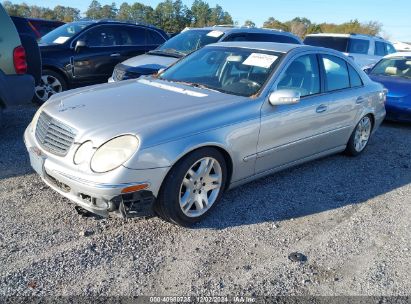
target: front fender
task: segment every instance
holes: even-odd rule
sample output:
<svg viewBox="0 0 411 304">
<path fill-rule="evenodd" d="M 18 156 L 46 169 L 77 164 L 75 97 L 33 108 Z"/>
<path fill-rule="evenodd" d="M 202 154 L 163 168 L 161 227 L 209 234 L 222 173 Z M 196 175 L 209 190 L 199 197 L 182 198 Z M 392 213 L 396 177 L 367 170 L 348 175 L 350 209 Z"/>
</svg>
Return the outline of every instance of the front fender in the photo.
<svg viewBox="0 0 411 304">
<path fill-rule="evenodd" d="M 220 148 L 227 152 L 230 157 L 233 164 L 232 181 L 234 181 L 253 175 L 255 167 L 255 163 L 252 156 L 256 156 L 256 151 L 260 122 L 260 117 L 254 119 L 204 132 L 196 134 L 147 148 L 140 151 L 130 160 L 124 166 L 133 169 L 146 169 L 166 167 L 171 167 L 183 157 L 192 151 L 202 147 L 207 147 L 212 146 Z"/>
</svg>

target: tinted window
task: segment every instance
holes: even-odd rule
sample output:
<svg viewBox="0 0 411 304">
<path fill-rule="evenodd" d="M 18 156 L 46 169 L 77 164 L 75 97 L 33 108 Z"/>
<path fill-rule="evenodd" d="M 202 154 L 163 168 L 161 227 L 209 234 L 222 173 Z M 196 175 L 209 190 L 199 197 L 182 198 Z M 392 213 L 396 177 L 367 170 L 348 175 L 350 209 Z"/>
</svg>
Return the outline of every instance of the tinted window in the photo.
<svg viewBox="0 0 411 304">
<path fill-rule="evenodd" d="M 144 28 L 128 26 L 117 26 L 116 29 L 119 42 L 119 45 L 145 45 L 146 43 L 146 36 L 145 38 L 146 31 Z"/>
<path fill-rule="evenodd" d="M 387 54 L 391 54 L 396 52 L 396 50 L 392 45 L 387 43 L 386 45 L 387 49 Z"/>
<path fill-rule="evenodd" d="M 113 27 L 107 26 L 96 26 L 85 33 L 80 39 L 85 40 L 87 46 L 92 47 L 97 47 L 114 46 L 118 45 L 120 41 L 119 42 L 116 38 L 116 33 L 118 36 L 118 34 Z"/>
<path fill-rule="evenodd" d="M 348 66 L 349 73 L 350 79 L 351 87 L 355 87 L 362 86 L 363 84 L 362 80 L 358 73 L 351 65 L 347 64 Z"/>
<path fill-rule="evenodd" d="M 301 96 L 305 96 L 320 93 L 320 80 L 318 64 L 317 57 L 314 55 L 305 55 L 298 58 L 290 64 L 281 77 L 277 87 L 279 89 L 291 89 L 299 91 L 301 94 Z"/>
<path fill-rule="evenodd" d="M 330 91 L 342 89 L 350 87 L 349 75 L 348 73 L 347 66 L 346 62 L 342 59 L 334 56 L 324 55 L 323 54 L 322 59 L 325 71 L 325 81 L 326 91 Z"/>
<path fill-rule="evenodd" d="M 314 36 L 309 36 L 305 38 L 304 43 L 308 45 L 324 47 L 334 49 L 343 52 L 347 52 L 348 46 L 348 38 L 340 37 L 334 37 Z"/>
<path fill-rule="evenodd" d="M 350 39 L 349 48 L 349 53 L 364 54 L 368 54 L 369 47 L 370 43 L 369 40 L 355 39 Z"/>
<path fill-rule="evenodd" d="M 375 50 L 374 54 L 378 56 L 385 56 L 386 54 L 385 44 L 382 42 L 380 42 L 376 41 L 375 44 Z"/>
<path fill-rule="evenodd" d="M 270 34 L 256 33 L 251 33 L 247 34 L 246 39 L 248 41 L 255 41 L 268 42 L 289 43 L 296 44 L 300 44 L 300 42 L 293 38 L 285 35 Z"/>
<path fill-rule="evenodd" d="M 157 45 L 163 44 L 165 41 L 165 40 L 161 35 L 154 31 L 148 29 L 147 31 L 146 29 L 147 40 L 147 44 L 152 45 L 152 44 Z"/>
</svg>

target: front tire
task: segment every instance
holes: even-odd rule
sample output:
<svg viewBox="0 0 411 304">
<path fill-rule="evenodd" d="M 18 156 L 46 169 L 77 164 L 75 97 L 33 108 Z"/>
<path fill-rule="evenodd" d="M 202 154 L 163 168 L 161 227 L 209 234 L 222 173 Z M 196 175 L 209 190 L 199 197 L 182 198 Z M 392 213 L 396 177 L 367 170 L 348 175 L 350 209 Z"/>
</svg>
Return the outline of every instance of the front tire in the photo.
<svg viewBox="0 0 411 304">
<path fill-rule="evenodd" d="M 227 169 L 224 157 L 218 150 L 211 148 L 202 148 L 191 153 L 176 163 L 167 176 L 160 191 L 156 205 L 156 211 L 159 216 L 166 220 L 182 226 L 188 227 L 197 222 L 201 221 L 220 200 L 226 185 L 227 173 Z"/>
<path fill-rule="evenodd" d="M 49 99 L 53 95 L 61 92 L 67 90 L 67 84 L 63 76 L 53 70 L 43 69 L 40 83 L 35 88 L 35 93 L 33 99 L 34 102 L 41 105 Z"/>
<path fill-rule="evenodd" d="M 365 115 L 367 116 L 362 117 L 353 132 L 347 144 L 346 148 L 345 153 L 350 156 L 356 156 L 362 153 L 365 149 L 368 144 L 371 134 L 373 126 L 372 119 L 370 115 Z"/>
</svg>

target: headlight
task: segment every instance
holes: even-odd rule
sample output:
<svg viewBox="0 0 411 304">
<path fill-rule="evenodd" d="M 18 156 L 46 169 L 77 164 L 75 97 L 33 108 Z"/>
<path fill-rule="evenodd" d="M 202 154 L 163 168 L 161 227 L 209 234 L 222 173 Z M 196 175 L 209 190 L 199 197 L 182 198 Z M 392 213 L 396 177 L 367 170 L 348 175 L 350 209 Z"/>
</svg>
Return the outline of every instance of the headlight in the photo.
<svg viewBox="0 0 411 304">
<path fill-rule="evenodd" d="M 94 154 L 91 161 L 91 168 L 94 172 L 101 173 L 113 170 L 120 166 L 128 160 L 137 150 L 139 146 L 139 140 L 135 136 L 129 135 L 124 135 L 113 139 L 100 146 Z"/>
<path fill-rule="evenodd" d="M 80 145 L 80 146 L 77 150 L 74 156 L 74 158 L 73 160 L 76 165 L 78 165 L 85 162 L 89 162 L 90 161 L 94 151 L 93 149 L 93 145 L 91 141 L 87 141 Z"/>
</svg>

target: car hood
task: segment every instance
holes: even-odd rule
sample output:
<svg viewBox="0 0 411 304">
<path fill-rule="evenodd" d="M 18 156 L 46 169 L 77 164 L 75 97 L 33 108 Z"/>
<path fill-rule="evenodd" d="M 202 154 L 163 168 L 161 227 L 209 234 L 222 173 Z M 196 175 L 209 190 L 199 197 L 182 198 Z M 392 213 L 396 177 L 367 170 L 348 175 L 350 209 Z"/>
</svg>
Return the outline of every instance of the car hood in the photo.
<svg viewBox="0 0 411 304">
<path fill-rule="evenodd" d="M 381 83 L 388 91 L 387 97 L 397 97 L 395 98 L 410 96 L 411 94 L 411 79 L 400 78 L 400 77 L 385 76 L 369 75 L 372 80 L 376 82 Z"/>
<path fill-rule="evenodd" d="M 135 57 L 133 57 L 123 62 L 122 61 L 122 65 L 126 65 L 131 67 L 135 67 L 148 68 L 157 70 L 168 67 L 169 66 L 178 60 L 179 58 L 164 56 L 145 54 L 144 55 L 140 55 Z"/>
<path fill-rule="evenodd" d="M 170 140 L 174 137 L 184 136 L 196 132 L 204 131 L 207 123 L 199 118 L 213 111 L 219 112 L 222 108 L 246 98 L 204 89 L 200 89 L 174 83 L 163 81 L 148 77 L 113 83 L 93 86 L 69 91 L 53 96 L 42 108 L 48 114 L 77 131 L 76 142 L 82 142 L 86 140 L 92 140 L 94 145 L 98 146 L 113 137 L 123 134 L 134 134 L 151 139 L 145 142 L 147 146 L 156 144 L 163 139 Z"/>
</svg>

